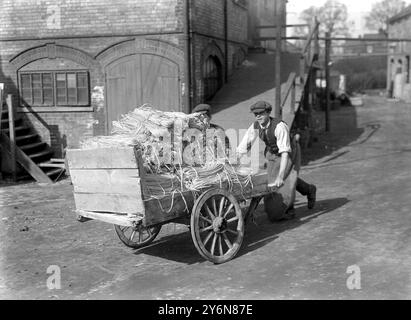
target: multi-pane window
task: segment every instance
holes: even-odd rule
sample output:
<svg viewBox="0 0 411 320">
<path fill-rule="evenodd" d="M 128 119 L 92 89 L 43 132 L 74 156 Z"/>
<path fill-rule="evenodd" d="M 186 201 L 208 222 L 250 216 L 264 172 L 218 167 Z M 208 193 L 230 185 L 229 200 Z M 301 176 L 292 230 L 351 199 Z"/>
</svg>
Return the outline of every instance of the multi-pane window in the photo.
<svg viewBox="0 0 411 320">
<path fill-rule="evenodd" d="M 20 73 L 20 94 L 22 99 L 26 104 L 34 106 L 80 106 L 89 105 L 89 83 L 88 72 L 84 71 L 57 71 L 53 72 L 28 72 Z"/>
</svg>

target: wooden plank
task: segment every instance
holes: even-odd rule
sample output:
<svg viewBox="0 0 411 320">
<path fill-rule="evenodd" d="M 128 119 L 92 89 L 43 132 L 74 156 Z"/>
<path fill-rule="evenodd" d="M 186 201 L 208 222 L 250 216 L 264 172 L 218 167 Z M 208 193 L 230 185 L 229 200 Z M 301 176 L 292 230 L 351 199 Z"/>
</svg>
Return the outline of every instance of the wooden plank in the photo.
<svg viewBox="0 0 411 320">
<path fill-rule="evenodd" d="M 16 145 L 14 119 L 14 113 L 12 101 L 12 96 L 13 95 L 9 94 L 6 99 L 8 108 L 9 132 L 10 146 L 11 164 L 12 176 L 14 181 L 18 180 L 17 179 L 17 170 L 16 149 Z"/>
<path fill-rule="evenodd" d="M 29 174 L 35 179 L 39 182 L 44 183 L 52 183 L 52 180 L 33 162 L 21 149 L 16 146 L 16 159 Z M 11 153 L 10 146 L 10 140 L 8 136 L 4 133 L 0 133 L 0 142 L 4 148 L 9 154 Z"/>
<path fill-rule="evenodd" d="M 144 211 L 141 198 L 137 196 L 128 194 L 106 194 L 102 193 L 98 194 L 92 193 L 79 193 L 75 192 L 74 196 L 76 207 L 76 209 L 81 210 L 97 212 L 109 212 L 123 214 L 142 214 Z"/>
<path fill-rule="evenodd" d="M 3 106 L 3 97 L 4 87 L 4 83 L 0 83 L 0 132 L 1 130 L 2 122 L 1 118 L 2 120 Z"/>
<path fill-rule="evenodd" d="M 72 169 L 70 170 L 71 180 L 74 187 L 74 191 L 80 193 L 88 193 L 124 194 L 133 195 L 137 197 L 141 197 L 140 177 L 139 177 L 137 169 L 90 169 L 88 170 Z"/>
<path fill-rule="evenodd" d="M 89 169 L 102 168 L 106 169 L 127 168 L 138 169 L 133 147 L 127 148 L 109 148 L 87 149 L 68 149 L 66 155 L 70 170 L 77 169 Z"/>
<path fill-rule="evenodd" d="M 194 204 L 194 198 L 192 192 L 184 192 L 182 197 L 182 195 L 178 193 L 174 194 L 174 198 L 169 196 L 164 198 L 160 200 L 154 199 L 150 199 L 145 201 L 145 205 L 146 213 L 143 222 L 143 226 L 149 226 L 154 225 L 160 223 L 165 223 L 181 217 L 188 216 Z M 185 210 L 187 203 L 188 212 Z"/>
<path fill-rule="evenodd" d="M 141 217 L 137 217 L 133 218 L 126 215 L 122 215 L 110 213 L 97 212 L 93 212 L 81 210 L 76 210 L 76 214 L 81 216 L 87 218 L 104 222 L 117 225 L 124 226 L 132 227 L 142 219 Z"/>
</svg>

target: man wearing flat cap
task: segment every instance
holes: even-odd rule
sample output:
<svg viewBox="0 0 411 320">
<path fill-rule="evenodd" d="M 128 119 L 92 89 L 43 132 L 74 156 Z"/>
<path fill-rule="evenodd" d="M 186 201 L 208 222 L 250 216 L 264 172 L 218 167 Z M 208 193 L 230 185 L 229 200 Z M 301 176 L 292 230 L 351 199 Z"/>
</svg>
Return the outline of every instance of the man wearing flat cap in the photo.
<svg viewBox="0 0 411 320">
<path fill-rule="evenodd" d="M 219 150 L 223 150 L 227 154 L 230 147 L 230 143 L 228 138 L 225 134 L 225 130 L 220 126 L 211 122 L 212 117 L 211 113 L 211 109 L 210 105 L 206 104 L 199 104 L 193 109 L 191 113 L 200 113 L 200 118 L 205 127 L 203 128 L 198 127 L 194 124 L 191 124 L 192 127 L 200 129 L 212 130 L 211 132 L 209 131 L 205 136 L 204 146 L 208 145 L 207 144 L 207 136 L 217 138 L 215 137 L 219 137 L 219 139 L 215 141 L 216 145 L 215 146 L 215 152 L 217 156 Z M 222 145 L 223 149 L 219 149 Z M 220 146 L 218 147 L 218 143 Z"/>
<path fill-rule="evenodd" d="M 205 123 L 208 128 L 211 128 L 219 130 L 224 130 L 222 127 L 215 124 L 213 124 L 210 122 L 212 118 L 211 113 L 211 109 L 210 105 L 206 104 L 199 104 L 193 109 L 191 113 L 200 113 L 202 117 L 202 121 Z"/>
<path fill-rule="evenodd" d="M 268 102 L 262 101 L 258 101 L 250 107 L 251 112 L 254 113 L 256 120 L 248 129 L 237 149 L 239 157 L 247 153 L 251 148 L 252 143 L 259 137 L 265 144 L 265 148 L 264 155 L 267 161 L 268 188 L 280 188 L 284 185 L 284 181 L 295 165 L 299 171 L 299 163 L 293 162 L 299 162 L 296 156 L 296 146 L 293 151 L 291 144 L 289 129 L 286 123 L 279 119 L 270 117 L 272 107 Z M 297 177 L 296 186 L 296 190 L 303 195 L 307 196 L 309 209 L 314 208 L 316 197 L 316 186 L 307 183 L 301 179 Z M 290 203 L 284 218 L 292 218 L 294 215 L 293 203 Z"/>
</svg>

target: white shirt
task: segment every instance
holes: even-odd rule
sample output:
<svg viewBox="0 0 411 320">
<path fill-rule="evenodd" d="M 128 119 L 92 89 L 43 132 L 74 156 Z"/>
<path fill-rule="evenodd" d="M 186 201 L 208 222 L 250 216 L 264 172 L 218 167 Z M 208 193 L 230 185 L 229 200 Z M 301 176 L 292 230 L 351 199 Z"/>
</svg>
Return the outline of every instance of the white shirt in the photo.
<svg viewBox="0 0 411 320">
<path fill-rule="evenodd" d="M 274 134 L 277 140 L 277 145 L 279 149 L 278 153 L 291 152 L 290 139 L 289 128 L 285 122 L 281 122 L 276 126 Z M 254 123 L 248 129 L 237 149 L 237 153 L 241 154 L 245 154 L 248 152 L 247 147 L 248 145 L 252 145 L 258 136 L 258 130 L 254 129 Z M 266 129 L 269 124 L 268 122 L 266 127 L 259 124 L 262 129 Z"/>
</svg>

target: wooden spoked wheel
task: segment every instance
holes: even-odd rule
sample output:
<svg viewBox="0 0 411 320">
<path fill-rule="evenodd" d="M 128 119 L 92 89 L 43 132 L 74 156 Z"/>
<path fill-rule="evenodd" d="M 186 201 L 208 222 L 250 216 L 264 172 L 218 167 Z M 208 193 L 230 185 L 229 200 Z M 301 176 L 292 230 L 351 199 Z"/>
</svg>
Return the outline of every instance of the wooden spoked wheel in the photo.
<svg viewBox="0 0 411 320">
<path fill-rule="evenodd" d="M 201 256 L 210 261 L 216 264 L 224 263 L 232 259 L 239 252 L 244 236 L 244 222 L 241 209 L 235 197 L 227 191 L 223 189 L 213 189 L 202 194 L 195 203 L 192 211 L 191 220 L 191 233 L 194 244 Z"/>
<path fill-rule="evenodd" d="M 161 230 L 161 225 L 149 227 L 147 228 L 142 226 L 134 227 L 136 228 L 131 227 L 115 225 L 115 230 L 118 236 L 123 243 L 127 246 L 136 249 L 146 246 L 152 242 Z"/>
</svg>

